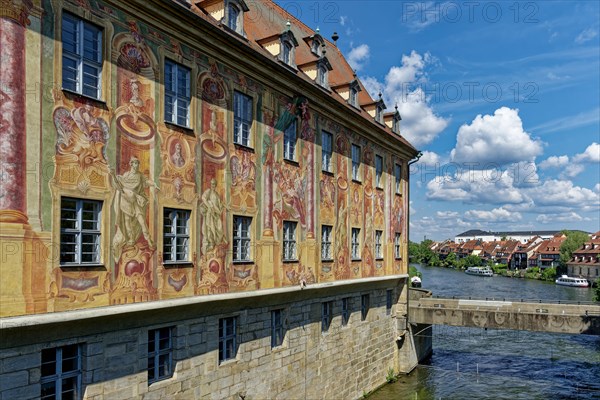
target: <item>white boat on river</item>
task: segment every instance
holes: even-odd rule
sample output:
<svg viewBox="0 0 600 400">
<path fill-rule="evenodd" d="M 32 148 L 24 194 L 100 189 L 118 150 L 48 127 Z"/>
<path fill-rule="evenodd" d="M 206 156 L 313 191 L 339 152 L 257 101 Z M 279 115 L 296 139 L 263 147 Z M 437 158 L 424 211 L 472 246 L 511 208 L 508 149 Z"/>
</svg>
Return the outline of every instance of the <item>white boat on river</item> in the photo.
<svg viewBox="0 0 600 400">
<path fill-rule="evenodd" d="M 493 271 L 488 267 L 470 267 L 464 272 L 467 274 L 471 275 L 489 277 L 493 276 Z"/>
<path fill-rule="evenodd" d="M 581 278 L 570 277 L 566 275 L 562 275 L 562 276 L 557 279 L 556 279 L 555 283 L 558 285 L 576 287 L 587 287 L 589 286 L 589 282 L 585 279 Z"/>
</svg>

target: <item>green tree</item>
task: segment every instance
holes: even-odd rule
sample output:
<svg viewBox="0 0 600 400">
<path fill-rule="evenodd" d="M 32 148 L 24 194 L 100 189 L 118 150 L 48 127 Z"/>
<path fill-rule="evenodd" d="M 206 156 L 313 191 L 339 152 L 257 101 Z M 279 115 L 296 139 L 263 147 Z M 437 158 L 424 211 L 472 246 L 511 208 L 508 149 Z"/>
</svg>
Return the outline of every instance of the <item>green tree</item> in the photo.
<svg viewBox="0 0 600 400">
<path fill-rule="evenodd" d="M 450 252 L 446 257 L 443 262 L 443 266 L 450 268 L 457 268 L 458 264 L 458 261 L 457 256 L 454 252 Z"/>
<path fill-rule="evenodd" d="M 553 281 L 555 280 L 557 275 L 557 270 L 553 267 L 549 267 L 551 268 L 546 268 L 542 271 L 541 278 L 542 280 L 549 281 Z"/>
<path fill-rule="evenodd" d="M 585 242 L 589 240 L 589 237 L 586 233 L 578 231 L 566 231 L 566 230 L 561 232 L 567 236 L 567 237 L 563 242 L 560 247 L 559 274 L 565 274 L 567 271 L 567 263 L 571 260 L 573 251 L 574 251 L 581 247 Z"/>
<path fill-rule="evenodd" d="M 480 257 L 475 255 L 470 255 L 460 260 L 462 261 L 465 269 L 470 267 L 474 267 L 481 266 L 482 261 Z"/>
<path fill-rule="evenodd" d="M 596 281 L 595 294 L 595 301 L 600 302 L 600 279 L 599 277 Z"/>
</svg>

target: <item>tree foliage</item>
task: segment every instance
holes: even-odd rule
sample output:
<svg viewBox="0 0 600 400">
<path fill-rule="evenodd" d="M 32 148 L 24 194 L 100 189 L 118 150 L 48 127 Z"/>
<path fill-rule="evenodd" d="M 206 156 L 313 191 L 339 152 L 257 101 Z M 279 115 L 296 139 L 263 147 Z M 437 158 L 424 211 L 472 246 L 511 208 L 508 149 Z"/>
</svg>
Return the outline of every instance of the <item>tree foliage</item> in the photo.
<svg viewBox="0 0 600 400">
<path fill-rule="evenodd" d="M 560 247 L 560 262 L 559 262 L 562 272 L 566 271 L 567 264 L 571 259 L 573 252 L 582 246 L 585 242 L 589 240 L 589 237 L 586 233 L 578 231 L 562 231 L 567 237 L 563 242 Z"/>
<path fill-rule="evenodd" d="M 595 290 L 595 301 L 600 302 L 600 279 L 599 277 L 596 281 L 596 286 L 594 290 Z"/>
</svg>

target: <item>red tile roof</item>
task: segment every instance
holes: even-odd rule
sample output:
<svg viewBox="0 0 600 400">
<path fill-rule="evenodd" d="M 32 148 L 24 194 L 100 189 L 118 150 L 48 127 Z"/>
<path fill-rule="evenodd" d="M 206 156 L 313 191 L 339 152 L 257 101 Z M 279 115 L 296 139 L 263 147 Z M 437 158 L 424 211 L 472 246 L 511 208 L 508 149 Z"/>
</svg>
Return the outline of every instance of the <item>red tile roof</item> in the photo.
<svg viewBox="0 0 600 400">
<path fill-rule="evenodd" d="M 258 43 L 269 37 L 276 37 L 288 29 L 286 24 L 289 20 L 291 24 L 290 29 L 299 44 L 295 49 L 296 65 L 302 65 L 315 61 L 319 58 L 310 50 L 311 38 L 316 32 L 271 0 L 259 0 L 246 3 L 251 11 L 244 13 L 244 29 L 247 40 L 233 33 L 221 26 L 220 22 L 211 17 L 202 7 L 219 2 L 215 0 L 197 1 L 191 9 L 215 26 L 229 32 L 243 43 L 271 59 L 277 59 Z M 360 80 L 356 78 L 355 73 L 337 46 L 332 42 L 323 37 L 326 51 L 325 56 L 333 67 L 328 75 L 329 87 L 334 87 L 347 84 L 357 79 L 361 89 L 358 95 L 358 102 L 362 106 L 376 102 L 371 97 Z M 403 137 L 395 133 L 385 125 L 376 122 L 372 116 L 361 108 L 357 108 L 350 105 L 334 90 L 330 90 L 329 95 L 348 107 L 349 111 L 356 112 L 373 124 L 373 126 L 384 131 L 389 135 L 403 143 L 416 153 L 416 149 Z M 306 81 L 317 84 L 299 69 L 295 74 Z M 290 69 L 290 74 L 295 72 Z"/>
</svg>

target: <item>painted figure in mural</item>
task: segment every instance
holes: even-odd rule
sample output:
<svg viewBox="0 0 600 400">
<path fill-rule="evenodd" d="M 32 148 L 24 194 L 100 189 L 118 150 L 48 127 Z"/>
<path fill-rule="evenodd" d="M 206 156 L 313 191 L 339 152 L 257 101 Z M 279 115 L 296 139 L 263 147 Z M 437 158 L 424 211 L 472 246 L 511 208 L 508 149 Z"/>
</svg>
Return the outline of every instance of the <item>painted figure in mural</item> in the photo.
<svg viewBox="0 0 600 400">
<path fill-rule="evenodd" d="M 94 107 L 90 104 L 86 104 L 81 107 L 75 108 L 72 112 L 72 116 L 73 120 L 78 128 L 89 137 L 91 137 L 93 131 L 102 129 L 101 124 L 101 119 L 96 117 L 93 113 Z"/>
<path fill-rule="evenodd" d="M 222 202 L 216 188 L 217 183 L 214 177 L 211 181 L 210 188 L 203 193 L 200 206 L 200 210 L 203 216 L 202 233 L 203 233 L 202 246 L 202 252 L 205 254 L 219 244 L 223 243 L 224 239 L 223 225 L 221 217 L 223 211 L 226 207 Z"/>
<path fill-rule="evenodd" d="M 154 245 L 146 224 L 146 208 L 148 201 L 145 191 L 145 187 L 154 187 L 158 189 L 155 183 L 145 177 L 139 170 L 140 161 L 135 157 L 131 157 L 129 164 L 131 169 L 122 175 L 115 175 L 114 170 L 111 170 L 111 174 L 114 184 L 117 189 L 114 205 L 114 209 L 116 217 L 117 231 L 113 240 L 113 249 L 115 260 L 119 260 L 123 246 L 134 246 L 142 233 L 148 244 L 152 249 Z"/>
<path fill-rule="evenodd" d="M 175 166 L 179 168 L 183 167 L 185 163 L 185 159 L 182 153 L 182 148 L 181 143 L 177 142 L 174 147 L 174 151 L 171 155 L 171 160 Z"/>
<path fill-rule="evenodd" d="M 138 119 L 143 111 L 144 101 L 140 98 L 139 87 L 139 81 L 135 77 L 130 80 L 129 84 L 129 88 L 131 96 L 129 100 L 129 111 L 132 118 L 134 124 L 137 123 Z"/>
</svg>

